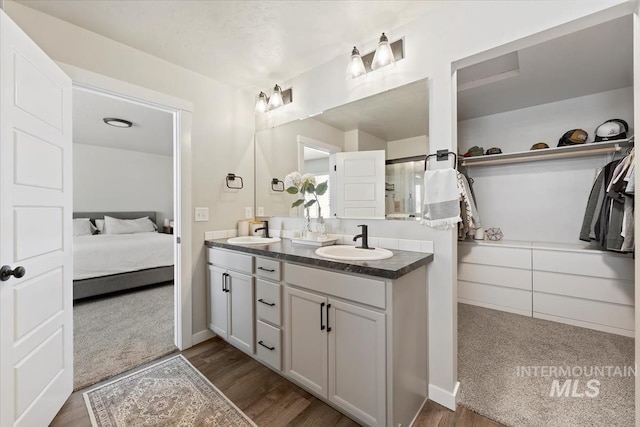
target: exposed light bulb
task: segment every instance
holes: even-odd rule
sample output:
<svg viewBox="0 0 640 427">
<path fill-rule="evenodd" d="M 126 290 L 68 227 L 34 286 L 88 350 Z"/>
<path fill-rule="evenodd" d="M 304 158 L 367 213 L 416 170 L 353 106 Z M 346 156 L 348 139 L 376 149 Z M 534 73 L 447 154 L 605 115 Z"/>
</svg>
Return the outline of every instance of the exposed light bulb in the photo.
<svg viewBox="0 0 640 427">
<path fill-rule="evenodd" d="M 357 48 L 354 46 L 351 56 L 350 71 L 352 78 L 356 78 L 366 74 L 366 70 L 361 56 Z"/>
<path fill-rule="evenodd" d="M 255 108 L 257 112 L 261 112 L 262 113 L 266 112 L 268 108 L 267 97 L 265 93 L 261 91 L 258 96 L 258 99 L 256 103 L 256 107 Z"/>
<path fill-rule="evenodd" d="M 395 58 L 389 42 L 387 36 L 382 32 L 379 42 L 378 46 L 375 52 L 371 67 L 373 71 L 386 66 L 395 64 Z"/>
<path fill-rule="evenodd" d="M 276 84 L 273 91 L 268 103 L 269 109 L 275 109 L 280 107 L 284 105 L 284 103 L 282 95 L 282 90 L 280 86 Z"/>
</svg>

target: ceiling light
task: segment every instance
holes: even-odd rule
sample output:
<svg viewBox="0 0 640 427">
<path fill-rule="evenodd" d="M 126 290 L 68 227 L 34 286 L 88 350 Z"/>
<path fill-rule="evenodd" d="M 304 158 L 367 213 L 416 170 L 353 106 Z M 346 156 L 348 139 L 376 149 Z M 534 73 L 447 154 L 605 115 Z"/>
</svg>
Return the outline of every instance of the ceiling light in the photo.
<svg viewBox="0 0 640 427">
<path fill-rule="evenodd" d="M 276 84 L 270 97 L 268 97 L 265 93 L 261 91 L 258 95 L 255 108 L 256 112 L 264 113 L 265 111 L 276 109 L 292 102 L 292 90 L 291 88 L 284 90 L 277 84 Z"/>
<path fill-rule="evenodd" d="M 263 113 L 267 111 L 268 107 L 268 99 L 265 93 L 261 91 L 258 96 L 258 99 L 256 103 L 256 110 L 257 112 L 261 112 Z"/>
<path fill-rule="evenodd" d="M 122 119 L 116 118 L 104 118 L 103 121 L 108 125 L 121 128 L 128 128 L 132 127 L 133 123 L 130 121 Z"/>
<path fill-rule="evenodd" d="M 276 84 L 273 90 L 273 92 L 270 98 L 269 99 L 269 109 L 275 109 L 280 107 L 284 105 L 284 103 L 282 95 L 282 90 L 280 86 Z"/>
<path fill-rule="evenodd" d="M 378 46 L 375 52 L 371 66 L 372 70 L 376 70 L 383 67 L 395 64 L 394 54 L 389 43 L 387 36 L 382 32 L 379 42 Z"/>
<path fill-rule="evenodd" d="M 361 76 L 366 74 L 365 66 L 358 50 L 354 45 L 354 47 L 351 54 L 350 73 L 353 79 Z"/>
</svg>

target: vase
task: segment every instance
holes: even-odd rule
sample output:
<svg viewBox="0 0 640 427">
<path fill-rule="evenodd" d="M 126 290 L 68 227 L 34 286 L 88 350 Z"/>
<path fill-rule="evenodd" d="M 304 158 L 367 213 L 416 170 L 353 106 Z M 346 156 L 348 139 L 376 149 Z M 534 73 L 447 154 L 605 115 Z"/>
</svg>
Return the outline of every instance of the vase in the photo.
<svg viewBox="0 0 640 427">
<path fill-rule="evenodd" d="M 322 237 L 326 236 L 326 224 L 322 215 L 321 211 L 321 207 L 318 205 L 318 217 L 316 225 L 316 233 L 317 231 L 319 237 Z"/>
<path fill-rule="evenodd" d="M 302 231 L 302 236 L 307 236 L 312 232 L 311 227 L 310 214 L 308 206 L 305 210 L 306 210 L 305 221 L 304 227 Z"/>
</svg>

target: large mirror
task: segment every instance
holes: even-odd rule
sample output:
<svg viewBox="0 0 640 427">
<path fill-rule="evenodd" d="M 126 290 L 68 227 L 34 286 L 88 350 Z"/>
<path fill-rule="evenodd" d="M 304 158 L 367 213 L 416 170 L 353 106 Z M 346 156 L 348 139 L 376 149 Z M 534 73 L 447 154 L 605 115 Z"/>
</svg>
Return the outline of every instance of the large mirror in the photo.
<svg viewBox="0 0 640 427">
<path fill-rule="evenodd" d="M 335 108 L 309 118 L 256 132 L 256 212 L 261 216 L 304 216 L 303 208 L 290 206 L 299 197 L 283 191 L 285 176 L 294 171 L 313 175 L 317 183 L 328 181 L 329 189 L 309 211 L 310 217 L 317 217 L 320 207 L 323 217 L 409 219 L 419 218 L 422 207 L 424 158 L 428 151 L 428 80 L 425 79 Z"/>
</svg>

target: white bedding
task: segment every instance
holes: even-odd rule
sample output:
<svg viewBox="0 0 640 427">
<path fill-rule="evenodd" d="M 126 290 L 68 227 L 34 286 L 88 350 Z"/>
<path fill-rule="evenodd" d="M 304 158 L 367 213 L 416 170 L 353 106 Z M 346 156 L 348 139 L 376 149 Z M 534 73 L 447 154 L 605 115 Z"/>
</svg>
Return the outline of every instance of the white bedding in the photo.
<svg viewBox="0 0 640 427">
<path fill-rule="evenodd" d="M 104 234 L 75 236 L 73 248 L 74 260 L 74 280 L 78 280 L 165 266 L 170 266 L 174 264 L 174 235 L 152 232 L 147 233 L 123 234 Z"/>
</svg>

